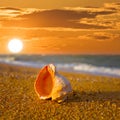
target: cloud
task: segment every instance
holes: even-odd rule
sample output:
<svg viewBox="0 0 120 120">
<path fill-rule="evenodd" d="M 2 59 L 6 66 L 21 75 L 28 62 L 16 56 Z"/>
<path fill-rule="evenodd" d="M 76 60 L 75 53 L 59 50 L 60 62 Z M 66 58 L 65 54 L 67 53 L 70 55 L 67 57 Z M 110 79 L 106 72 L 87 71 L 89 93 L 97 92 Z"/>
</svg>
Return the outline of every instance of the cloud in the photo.
<svg viewBox="0 0 120 120">
<path fill-rule="evenodd" d="M 92 28 L 95 29 L 102 29 L 109 28 L 106 26 L 98 25 L 94 24 L 90 24 L 79 22 L 80 20 L 85 18 L 88 19 L 93 19 L 97 17 L 99 15 L 106 15 L 114 13 L 114 11 L 107 10 L 101 11 L 91 11 L 87 9 L 83 10 L 72 10 L 64 9 L 56 10 L 58 9 L 50 10 L 41 10 L 43 11 L 37 10 L 32 11 L 30 10 L 29 14 L 28 12 L 28 8 L 24 14 L 22 12 L 11 20 L 4 20 L 3 22 L 4 26 L 9 26 L 26 27 L 58 27 L 71 28 L 88 29 Z M 91 7 L 90 9 L 92 9 Z"/>
<path fill-rule="evenodd" d="M 14 17 L 20 14 L 22 10 L 18 8 L 6 7 L 0 7 L 0 19 L 4 19 L 10 17 Z"/>
<path fill-rule="evenodd" d="M 71 8 L 73 7 L 67 7 L 63 9 L 44 9 L 26 8 L 22 9 L 16 8 L 7 7 L 3 8 L 0 8 L 0 18 L 2 26 L 6 27 L 10 27 L 35 28 L 44 28 L 57 30 L 62 29 L 62 28 L 66 30 L 74 29 L 119 29 L 120 24 L 119 20 L 120 16 L 120 12 L 119 9 L 120 3 L 107 3 L 102 7 L 86 7 L 80 8 L 82 7 L 77 7 Z"/>
<path fill-rule="evenodd" d="M 116 3 L 105 3 L 104 6 L 106 8 L 114 10 L 120 10 L 120 2 Z"/>
<path fill-rule="evenodd" d="M 97 35 L 99 36 L 94 36 L 95 39 L 101 40 L 105 40 L 111 38 L 107 36 L 103 36 Z"/>
<path fill-rule="evenodd" d="M 8 10 L 17 11 L 21 11 L 23 10 L 19 8 L 7 7 L 0 7 L 0 10 Z"/>
<path fill-rule="evenodd" d="M 120 40 L 120 36 L 119 33 L 114 33 L 114 31 L 103 31 L 105 32 L 101 31 L 98 31 L 94 32 L 91 34 L 86 35 L 86 37 L 90 40 L 104 41 L 119 41 Z"/>
<path fill-rule="evenodd" d="M 120 17 L 120 3 L 105 3 L 103 8 L 95 8 L 94 11 L 96 10 L 100 10 L 99 11 L 101 10 L 101 13 L 102 13 L 103 10 L 103 13 L 106 13 L 101 15 L 102 14 L 99 14 L 94 18 L 86 19 L 88 18 L 82 18 L 80 21 L 80 23 L 88 24 L 93 25 L 95 25 L 107 27 L 110 29 L 118 29 L 119 31 L 120 27 L 120 21 L 119 23 Z M 108 10 L 108 12 L 111 11 L 111 14 L 106 14 L 107 12 Z"/>
<path fill-rule="evenodd" d="M 104 32 L 95 32 L 91 35 L 90 36 L 96 40 L 107 40 L 111 39 L 111 34 Z"/>
<path fill-rule="evenodd" d="M 38 10 L 39 9 L 33 8 L 26 8 L 22 9 L 18 8 L 6 7 L 0 7 L 0 20 L 2 21 L 7 20 L 5 21 L 10 20 L 11 20 L 15 19 L 13 20 L 18 19 L 20 19 L 15 17 L 22 15 L 27 14 L 28 14 L 32 13 Z"/>
</svg>

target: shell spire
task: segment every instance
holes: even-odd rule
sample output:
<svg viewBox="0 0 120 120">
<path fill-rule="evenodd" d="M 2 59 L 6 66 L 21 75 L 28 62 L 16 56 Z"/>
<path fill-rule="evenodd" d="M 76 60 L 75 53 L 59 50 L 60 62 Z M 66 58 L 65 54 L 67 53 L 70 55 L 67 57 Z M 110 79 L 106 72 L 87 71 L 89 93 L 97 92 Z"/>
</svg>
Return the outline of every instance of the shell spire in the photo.
<svg viewBox="0 0 120 120">
<path fill-rule="evenodd" d="M 70 83 L 66 78 L 61 75 L 56 71 L 56 67 L 52 64 L 48 64 L 50 65 L 47 65 L 41 69 L 35 82 L 34 87 L 36 92 L 40 99 L 46 99 L 53 98 L 51 99 L 59 102 L 60 102 L 64 101 L 66 98 L 69 92 L 73 91 L 72 90 Z"/>
</svg>

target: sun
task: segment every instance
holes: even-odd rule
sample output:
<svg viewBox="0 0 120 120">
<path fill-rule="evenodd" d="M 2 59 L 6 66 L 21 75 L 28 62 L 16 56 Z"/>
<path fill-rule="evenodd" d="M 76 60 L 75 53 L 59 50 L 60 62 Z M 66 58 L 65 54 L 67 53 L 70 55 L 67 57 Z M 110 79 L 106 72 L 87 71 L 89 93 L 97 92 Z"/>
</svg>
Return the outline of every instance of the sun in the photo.
<svg viewBox="0 0 120 120">
<path fill-rule="evenodd" d="M 11 39 L 8 44 L 8 48 L 10 52 L 14 53 L 18 53 L 22 51 L 23 47 L 23 42 L 19 39 Z"/>
</svg>

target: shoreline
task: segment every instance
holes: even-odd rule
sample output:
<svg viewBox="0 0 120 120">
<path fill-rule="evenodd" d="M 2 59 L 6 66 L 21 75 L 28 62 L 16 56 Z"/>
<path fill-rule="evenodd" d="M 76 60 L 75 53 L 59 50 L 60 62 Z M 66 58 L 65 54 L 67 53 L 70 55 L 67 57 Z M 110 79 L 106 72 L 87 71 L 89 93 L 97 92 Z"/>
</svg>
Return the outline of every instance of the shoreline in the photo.
<svg viewBox="0 0 120 120">
<path fill-rule="evenodd" d="M 109 77 L 116 78 L 120 78 L 120 76 L 118 75 L 112 75 L 104 73 L 99 73 L 95 72 L 97 73 L 93 72 L 91 72 L 87 71 L 89 72 L 85 71 L 81 71 L 77 72 L 79 71 L 67 70 L 63 69 L 62 71 L 61 69 L 57 71 L 67 73 L 73 74 L 71 73 L 76 74 L 83 74 L 97 76 Z M 12 62 L 14 63 L 0 61 L 0 64 L 5 64 L 9 66 L 13 66 L 24 67 L 36 69 L 40 69 L 39 70 L 44 66 L 38 67 L 40 66 L 35 66 L 28 64 L 29 65 L 25 64 L 21 64 L 17 63 L 17 60 L 16 63 Z"/>
</svg>

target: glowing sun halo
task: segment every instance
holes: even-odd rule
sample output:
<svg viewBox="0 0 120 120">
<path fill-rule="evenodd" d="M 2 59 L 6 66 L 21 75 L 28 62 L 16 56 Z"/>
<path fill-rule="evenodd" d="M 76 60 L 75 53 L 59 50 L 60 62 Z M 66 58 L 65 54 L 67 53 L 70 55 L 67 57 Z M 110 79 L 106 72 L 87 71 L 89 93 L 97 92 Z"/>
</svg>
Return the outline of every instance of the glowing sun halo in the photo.
<svg viewBox="0 0 120 120">
<path fill-rule="evenodd" d="M 23 47 L 23 44 L 21 40 L 17 39 L 11 39 L 8 44 L 8 48 L 10 52 L 14 53 L 18 53 L 22 51 Z"/>
</svg>

